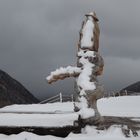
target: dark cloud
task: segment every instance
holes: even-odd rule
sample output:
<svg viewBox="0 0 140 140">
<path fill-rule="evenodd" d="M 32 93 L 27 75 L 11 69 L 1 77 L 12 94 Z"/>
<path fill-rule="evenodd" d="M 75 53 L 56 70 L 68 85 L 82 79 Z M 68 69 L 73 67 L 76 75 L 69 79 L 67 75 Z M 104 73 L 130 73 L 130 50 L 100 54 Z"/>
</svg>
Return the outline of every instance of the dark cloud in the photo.
<svg viewBox="0 0 140 140">
<path fill-rule="evenodd" d="M 1 0 L 0 3 L 0 68 L 8 72 L 9 74 L 22 83 L 35 95 L 40 98 L 41 98 L 56 94 L 61 91 L 67 94 L 73 93 L 73 80 L 67 80 L 59 82 L 53 85 L 48 85 L 45 80 L 45 78 L 49 73 L 51 71 L 61 66 L 72 65 L 76 63 L 76 44 L 78 40 L 78 34 L 84 16 L 87 12 L 95 10 L 100 20 L 101 37 L 100 38 L 100 51 L 105 60 L 105 69 L 104 74 L 101 80 L 104 84 L 107 90 L 116 90 L 136 81 L 139 80 L 138 73 L 140 68 L 139 65 L 140 54 L 139 56 L 140 48 L 139 46 L 140 42 L 140 28 L 139 30 L 140 20 L 139 9 L 140 1 L 138 0 L 99 0 L 72 0 L 68 1 L 64 0 L 23 0 L 25 1 L 17 0 Z"/>
<path fill-rule="evenodd" d="M 139 81 L 139 76 L 140 66 L 140 62 L 139 60 L 135 60 L 127 58 L 111 57 L 105 57 L 105 61 L 106 65 L 104 70 L 104 74 L 101 80 L 101 82 L 105 85 L 106 89 L 106 90 L 110 90 L 115 91 L 119 89 L 121 89 L 137 81 Z"/>
</svg>

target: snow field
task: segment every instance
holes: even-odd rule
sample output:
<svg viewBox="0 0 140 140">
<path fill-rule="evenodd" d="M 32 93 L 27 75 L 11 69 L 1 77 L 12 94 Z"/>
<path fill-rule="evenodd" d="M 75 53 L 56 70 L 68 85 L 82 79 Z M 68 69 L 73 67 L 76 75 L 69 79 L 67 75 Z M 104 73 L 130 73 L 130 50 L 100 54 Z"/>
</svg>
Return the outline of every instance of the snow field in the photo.
<svg viewBox="0 0 140 140">
<path fill-rule="evenodd" d="M 73 125 L 73 121 L 78 119 L 78 113 L 73 112 L 74 106 L 72 102 L 67 102 L 65 103 L 56 103 L 42 104 L 22 105 L 13 105 L 5 107 L 1 109 L 0 110 L 0 125 L 7 126 L 7 125 L 16 126 L 41 126 L 45 127 L 45 126 L 49 127 L 54 126 L 60 126 Z M 113 116 L 140 117 L 140 108 L 139 110 L 140 104 L 140 96 L 124 96 L 122 97 L 117 97 L 103 98 L 99 100 L 98 101 L 98 109 L 102 116 Z M 31 114 L 22 114 L 22 112 L 31 112 Z M 39 114 L 32 114 L 32 112 L 36 112 Z M 40 112 L 42 113 L 42 112 L 46 113 L 46 114 L 40 114 Z M 52 113 L 52 114 L 47 114 L 48 113 Z M 20 114 L 16 113 L 20 112 Z M 57 113 L 55 114 L 54 115 L 53 113 Z M 6 112 L 4 113 L 1 112 Z"/>
<path fill-rule="evenodd" d="M 140 96 L 120 96 L 122 97 L 117 97 L 103 98 L 99 100 L 98 101 L 98 108 L 100 113 L 104 116 L 116 116 L 133 117 L 140 117 Z"/>
<path fill-rule="evenodd" d="M 13 124 L 17 126 L 23 125 L 24 126 L 30 125 L 32 126 L 36 125 L 37 126 L 41 126 L 45 127 L 47 125 L 48 127 L 57 126 L 72 125 L 74 120 L 77 119 L 77 114 L 73 112 L 73 103 L 69 102 L 65 103 L 60 103 L 44 104 L 22 105 L 14 105 L 5 107 L 1 109 L 0 110 L 0 125 L 13 125 Z M 7 136 L 7 135 L 0 134 L 0 140 L 94 140 L 92 139 L 99 140 L 140 140 L 140 130 L 138 133 L 139 137 L 135 137 L 131 134 L 129 138 L 126 138 L 123 134 L 121 130 L 121 126 L 117 125 L 113 125 L 115 126 L 111 126 L 109 129 L 102 131 L 104 130 L 96 130 L 94 126 L 87 126 L 83 129 L 81 134 L 76 134 L 70 133 L 66 138 L 62 138 L 46 135 L 48 136 L 41 136 L 27 132 L 23 132 L 19 134 Z M 140 118 L 140 96 L 124 96 L 122 97 L 115 97 L 105 98 L 98 100 L 98 108 L 102 115 L 109 116 L 119 116 L 136 117 Z M 1 112 L 5 112 L 9 112 L 7 111 L 14 112 L 32 112 L 34 111 L 39 113 L 40 112 L 50 112 L 54 113 L 56 112 L 61 114 L 26 114 L 4 113 Z M 135 119 L 139 122 L 140 119 Z"/>
</svg>

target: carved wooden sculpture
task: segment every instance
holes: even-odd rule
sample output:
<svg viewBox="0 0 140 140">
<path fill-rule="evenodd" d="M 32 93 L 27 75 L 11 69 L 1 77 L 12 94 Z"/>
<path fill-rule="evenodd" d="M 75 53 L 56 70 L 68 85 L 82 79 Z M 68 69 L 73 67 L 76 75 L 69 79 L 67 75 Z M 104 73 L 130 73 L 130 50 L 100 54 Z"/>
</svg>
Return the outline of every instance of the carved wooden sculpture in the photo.
<svg viewBox="0 0 140 140">
<path fill-rule="evenodd" d="M 77 56 L 77 67 L 67 66 L 69 67 L 58 69 L 50 74 L 47 78 L 48 83 L 50 83 L 54 82 L 58 80 L 62 80 L 68 77 L 75 77 L 76 79 L 76 89 L 78 96 L 78 101 L 80 102 L 78 107 L 80 111 L 79 111 L 82 118 L 87 118 L 93 116 L 100 121 L 101 117 L 97 108 L 97 100 L 101 98 L 103 96 L 103 92 L 104 92 L 103 88 L 99 83 L 97 79 L 97 76 L 102 74 L 104 64 L 103 59 L 100 55 L 98 51 L 99 47 L 99 38 L 100 32 L 98 24 L 98 19 L 94 11 L 90 13 L 86 15 L 86 20 L 83 22 L 82 27 L 80 31 Z"/>
</svg>

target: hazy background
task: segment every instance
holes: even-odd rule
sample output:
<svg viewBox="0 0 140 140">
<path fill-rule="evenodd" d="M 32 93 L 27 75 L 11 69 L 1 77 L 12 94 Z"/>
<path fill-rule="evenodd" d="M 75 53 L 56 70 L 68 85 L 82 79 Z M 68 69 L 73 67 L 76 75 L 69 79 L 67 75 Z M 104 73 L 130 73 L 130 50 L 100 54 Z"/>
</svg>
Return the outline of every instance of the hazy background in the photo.
<svg viewBox="0 0 140 140">
<path fill-rule="evenodd" d="M 20 82 L 37 97 L 41 99 L 57 94 L 61 92 L 65 94 L 73 94 L 73 83 L 74 79 L 70 79 L 58 82 L 52 85 L 48 85 L 45 78 L 51 71 L 62 66 L 72 65 L 76 64 L 76 47 L 79 37 L 79 31 L 85 14 L 95 10 L 99 19 L 101 33 L 100 40 L 100 52 L 105 59 L 104 75 L 99 78 L 105 87 L 106 90 L 111 91 L 116 91 L 132 83 L 140 80 L 140 7 L 140 0 L 0 0 L 0 68 L 8 73 Z"/>
</svg>

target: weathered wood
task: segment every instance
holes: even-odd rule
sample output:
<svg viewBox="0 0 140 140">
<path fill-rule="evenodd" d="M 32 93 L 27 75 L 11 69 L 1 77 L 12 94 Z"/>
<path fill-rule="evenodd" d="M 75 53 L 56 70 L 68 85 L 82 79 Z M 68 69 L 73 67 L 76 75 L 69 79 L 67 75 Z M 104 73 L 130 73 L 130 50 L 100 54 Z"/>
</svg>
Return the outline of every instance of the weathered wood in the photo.
<svg viewBox="0 0 140 140">
<path fill-rule="evenodd" d="M 62 137 L 66 137 L 69 133 L 73 132 L 76 133 L 80 133 L 81 128 L 78 126 L 73 126 L 57 127 L 47 127 L 49 128 L 45 127 L 22 127 L 6 126 L 0 126 L 0 133 L 3 134 L 9 135 L 12 134 L 18 134 L 24 131 L 29 132 L 36 133 L 34 134 L 41 135 L 52 135 Z"/>
<path fill-rule="evenodd" d="M 69 133 L 73 132 L 74 133 L 81 133 L 81 129 L 85 127 L 87 125 L 93 125 L 97 127 L 94 129 L 100 130 L 104 130 L 109 128 L 113 125 L 117 125 L 122 126 L 122 127 L 122 131 L 126 137 L 129 136 L 130 130 L 134 136 L 138 136 L 137 130 L 138 131 L 140 131 L 140 121 L 140 117 L 121 117 L 107 116 L 103 116 L 103 120 L 104 121 L 100 122 L 94 117 L 89 118 L 87 119 L 83 119 L 79 116 L 78 120 L 74 122 L 73 126 L 54 127 L 35 127 L 36 126 L 30 127 L 26 126 L 28 127 L 8 126 L 0 126 L 0 133 L 3 134 L 9 135 L 12 134 L 17 134 L 23 132 L 23 131 L 30 132 L 34 133 L 38 135 L 52 135 L 60 137 L 66 137 Z M 131 119 L 135 119 L 139 120 L 139 121 L 135 121 Z M 128 127 L 127 129 L 123 127 L 123 126 L 127 126 Z"/>
<path fill-rule="evenodd" d="M 58 69 L 50 74 L 51 75 L 47 77 L 48 83 L 56 82 L 58 80 L 62 80 L 68 77 L 73 77 L 77 78 L 76 80 L 76 84 L 75 88 L 77 88 L 76 90 L 77 98 L 81 103 L 85 105 L 87 109 L 91 108 L 94 110 L 96 119 L 97 117 L 101 122 L 101 117 L 97 107 L 97 100 L 103 96 L 104 91 L 102 87 L 100 85 L 97 79 L 97 76 L 101 75 L 103 71 L 104 63 L 103 59 L 100 55 L 98 51 L 99 47 L 99 39 L 100 31 L 98 23 L 98 19 L 95 12 L 90 12 L 92 13 L 86 14 L 86 19 L 83 21 L 81 29 L 79 33 L 79 38 L 77 54 L 77 67 L 72 67 L 70 67 L 70 71 L 68 67 L 60 69 Z M 71 72 L 71 68 L 72 68 L 73 72 L 72 74 Z M 79 109 L 81 109 L 80 106 Z M 77 71 L 79 72 L 74 72 Z"/>
<path fill-rule="evenodd" d="M 78 77 L 80 73 L 79 73 L 73 72 L 75 73 L 70 73 L 72 74 L 68 73 L 63 74 L 53 75 L 53 77 L 49 80 L 48 81 L 49 85 L 50 84 L 59 80 L 62 80 L 66 78 L 73 77 Z"/>
<path fill-rule="evenodd" d="M 93 51 L 98 52 L 99 46 L 99 40 L 100 32 L 99 23 L 98 25 L 99 20 L 98 17 L 97 17 L 95 12 L 91 12 L 91 13 L 84 15 L 87 17 L 86 21 L 83 21 L 81 31 L 80 29 L 79 40 L 80 40 L 79 43 L 79 47 L 84 50 L 88 49 L 89 50 Z M 93 19 L 94 27 L 95 25 L 93 32 L 93 38 L 90 39 L 94 42 L 93 43 L 91 47 L 87 46 L 81 48 L 81 40 L 83 36 L 82 31 L 88 19 L 88 17 L 92 17 Z"/>
<path fill-rule="evenodd" d="M 87 125 L 94 125 L 98 127 L 98 129 L 102 128 L 103 127 L 107 129 L 111 126 L 114 125 L 126 125 L 130 127 L 135 129 L 136 130 L 140 130 L 140 117 L 125 117 L 109 116 L 102 116 L 103 118 L 102 122 L 98 122 L 98 121 L 95 117 L 91 117 L 87 119 L 83 119 L 79 116 L 78 120 L 74 122 L 77 125 L 81 126 L 81 128 L 86 126 Z M 131 119 L 139 119 L 139 121 L 135 121 Z"/>
<path fill-rule="evenodd" d="M 90 76 L 87 72 L 87 76 L 90 80 L 86 82 L 90 82 L 94 84 L 96 88 L 92 89 L 86 90 L 77 83 L 75 83 L 75 88 L 77 93 L 76 93 L 79 97 L 76 98 L 80 101 L 81 95 L 80 95 L 83 91 L 84 89 L 85 94 L 84 96 L 86 97 L 88 104 L 89 108 L 93 108 L 95 113 L 95 116 L 93 116 L 97 119 L 98 117 L 98 121 L 102 121 L 102 118 L 98 110 L 97 105 L 97 100 L 103 97 L 104 91 L 103 87 L 101 86 L 100 85 L 98 81 L 97 76 L 101 75 L 103 71 L 104 63 L 103 59 L 100 55 L 98 51 L 99 47 L 99 39 L 100 31 L 98 23 L 99 20 L 98 19 L 95 12 L 90 12 L 92 13 L 86 14 L 86 19 L 87 20 L 83 21 L 81 29 L 79 33 L 79 39 L 77 57 L 77 67 L 79 67 L 84 70 L 89 69 L 89 65 L 93 65 L 91 68 L 90 72 L 89 70 Z M 87 40 L 87 34 L 89 35 Z M 77 106 L 76 109 L 74 110 L 77 110 Z M 88 39 L 89 43 L 87 41 Z M 87 62 L 86 64 L 84 63 Z"/>
<path fill-rule="evenodd" d="M 123 134 L 124 134 L 125 137 L 130 137 L 130 133 L 133 134 L 134 137 L 138 136 L 138 131 L 140 131 L 140 116 L 139 118 L 137 117 L 123 117 L 107 116 L 103 116 L 102 119 L 103 117 L 102 121 L 99 121 L 96 117 L 92 117 L 87 119 L 82 119 L 79 115 L 78 121 L 75 121 L 74 124 L 75 126 L 79 126 L 79 127 L 83 128 L 87 125 L 96 126 L 96 129 L 99 130 L 106 130 L 112 126 L 114 125 L 118 125 L 121 129 Z M 139 119 L 139 121 L 135 121 L 131 119 Z"/>
</svg>

